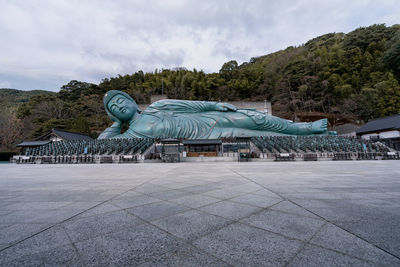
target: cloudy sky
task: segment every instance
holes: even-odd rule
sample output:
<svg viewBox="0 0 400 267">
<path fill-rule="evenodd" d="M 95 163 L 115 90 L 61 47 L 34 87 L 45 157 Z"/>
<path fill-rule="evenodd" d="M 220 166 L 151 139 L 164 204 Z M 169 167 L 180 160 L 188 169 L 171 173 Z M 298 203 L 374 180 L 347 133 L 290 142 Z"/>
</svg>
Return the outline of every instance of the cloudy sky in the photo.
<svg viewBox="0 0 400 267">
<path fill-rule="evenodd" d="M 264 55 L 294 45 L 300 45 L 312 38 L 330 32 L 348 32 L 358 27 L 379 23 L 385 23 L 389 26 L 400 23 L 400 1 L 344 0 L 333 1 L 315 0 L 300 1 L 288 0 L 230 0 L 162 0 L 158 1 L 146 0 L 97 1 L 93 0 L 0 0 L 0 87 L 28 90 L 33 89 L 42 89 L 58 91 L 61 86 L 74 79 L 98 84 L 104 78 L 133 73 L 139 70 L 148 72 L 164 68 L 184 67 L 212 72 L 218 71 L 224 62 L 234 59 L 241 63 L 248 60 L 252 57 Z"/>
</svg>

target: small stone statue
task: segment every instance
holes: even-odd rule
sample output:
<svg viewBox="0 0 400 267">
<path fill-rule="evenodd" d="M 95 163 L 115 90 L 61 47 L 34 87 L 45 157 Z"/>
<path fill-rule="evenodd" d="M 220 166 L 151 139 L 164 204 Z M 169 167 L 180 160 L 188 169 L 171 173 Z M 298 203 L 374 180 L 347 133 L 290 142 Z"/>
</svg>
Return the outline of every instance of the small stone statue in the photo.
<svg viewBox="0 0 400 267">
<path fill-rule="evenodd" d="M 111 90 L 105 94 L 103 101 L 107 114 L 114 123 L 108 128 L 100 134 L 99 139 L 110 138 L 172 138 L 195 139 L 216 139 L 224 137 L 230 137 L 282 135 L 322 135 L 331 134 L 327 132 L 327 119 L 323 119 L 310 123 L 296 123 L 260 112 L 254 110 L 242 109 L 238 109 L 232 104 L 207 101 L 165 100 L 161 100 L 153 103 L 143 111 L 139 109 L 136 103 L 127 93 L 115 90 Z M 121 132 L 122 123 L 129 123 L 129 129 L 122 133 Z"/>
</svg>

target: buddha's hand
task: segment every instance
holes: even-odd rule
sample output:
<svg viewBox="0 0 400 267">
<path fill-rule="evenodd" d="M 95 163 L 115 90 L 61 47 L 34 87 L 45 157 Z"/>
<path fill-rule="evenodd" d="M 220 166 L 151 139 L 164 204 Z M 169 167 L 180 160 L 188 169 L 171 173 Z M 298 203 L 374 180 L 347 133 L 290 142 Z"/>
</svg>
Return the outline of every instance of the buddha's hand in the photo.
<svg viewBox="0 0 400 267">
<path fill-rule="evenodd" d="M 216 110 L 219 111 L 236 111 L 237 109 L 238 108 L 233 105 L 228 103 L 217 103 L 216 106 Z"/>
<path fill-rule="evenodd" d="M 114 122 L 111 127 L 114 128 L 121 128 L 122 124 L 122 121 L 115 117 L 111 117 L 111 120 Z"/>
<path fill-rule="evenodd" d="M 111 128 L 119 128 L 117 127 L 121 128 L 122 124 L 122 121 L 115 116 L 111 114 L 109 110 L 106 107 L 106 111 L 108 116 L 113 123 L 111 126 Z"/>
</svg>

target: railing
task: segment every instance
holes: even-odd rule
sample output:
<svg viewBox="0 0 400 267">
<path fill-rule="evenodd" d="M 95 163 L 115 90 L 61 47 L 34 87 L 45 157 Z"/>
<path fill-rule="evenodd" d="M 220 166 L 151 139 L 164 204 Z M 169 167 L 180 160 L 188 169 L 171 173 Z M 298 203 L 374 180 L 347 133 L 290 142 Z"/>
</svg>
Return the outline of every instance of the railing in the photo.
<svg viewBox="0 0 400 267">
<path fill-rule="evenodd" d="M 388 152 L 384 154 L 382 158 L 384 160 L 399 160 L 400 158 L 400 153 L 398 152 Z"/>
<path fill-rule="evenodd" d="M 343 160 L 352 160 L 351 153 L 334 153 L 334 156 L 332 160 L 336 161 Z"/>
<path fill-rule="evenodd" d="M 377 160 L 381 153 L 358 153 L 357 158 L 357 160 Z"/>
<path fill-rule="evenodd" d="M 275 161 L 293 161 L 295 160 L 295 156 L 294 154 L 286 153 L 279 153 L 275 154 Z"/>
<path fill-rule="evenodd" d="M 306 153 L 308 154 L 304 154 L 303 159 L 303 161 L 317 161 L 317 159 L 318 157 L 316 153 Z"/>
</svg>

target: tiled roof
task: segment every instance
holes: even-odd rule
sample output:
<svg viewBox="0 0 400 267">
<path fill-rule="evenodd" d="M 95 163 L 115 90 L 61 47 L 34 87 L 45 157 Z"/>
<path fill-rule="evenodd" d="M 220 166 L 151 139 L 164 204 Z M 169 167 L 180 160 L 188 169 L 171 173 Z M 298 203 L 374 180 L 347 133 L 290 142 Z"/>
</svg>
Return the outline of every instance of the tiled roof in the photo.
<svg viewBox="0 0 400 267">
<path fill-rule="evenodd" d="M 39 141 L 48 140 L 52 134 L 59 136 L 61 139 L 66 140 L 89 140 L 93 139 L 88 136 L 83 134 L 82 134 L 70 132 L 63 130 L 55 128 L 52 129 L 40 137 L 35 140 Z"/>
<path fill-rule="evenodd" d="M 43 141 L 24 141 L 21 143 L 16 146 L 18 147 L 29 147 L 40 146 L 45 145 L 51 142 L 50 140 L 47 140 Z"/>
<path fill-rule="evenodd" d="M 51 131 L 54 133 L 59 136 L 65 140 L 88 140 L 93 139 L 89 137 L 89 136 L 77 133 L 74 133 L 62 130 L 55 128 Z"/>
<path fill-rule="evenodd" d="M 375 132 L 379 131 L 396 129 L 400 129 L 400 114 L 398 114 L 391 116 L 377 119 L 370 121 L 361 127 L 357 132 L 357 134 L 361 134 Z"/>
</svg>

